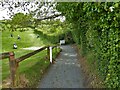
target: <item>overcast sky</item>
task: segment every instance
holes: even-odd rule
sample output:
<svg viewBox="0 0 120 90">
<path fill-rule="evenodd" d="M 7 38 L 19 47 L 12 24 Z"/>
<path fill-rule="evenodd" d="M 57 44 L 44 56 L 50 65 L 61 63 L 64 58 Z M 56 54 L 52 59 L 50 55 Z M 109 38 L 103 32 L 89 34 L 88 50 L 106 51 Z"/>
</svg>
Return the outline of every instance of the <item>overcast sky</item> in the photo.
<svg viewBox="0 0 120 90">
<path fill-rule="evenodd" d="M 35 4 L 36 0 L 32 0 L 34 1 L 30 2 L 30 4 L 25 7 L 28 8 L 28 9 L 24 10 L 26 11 L 22 10 L 22 7 L 21 7 L 13 8 L 13 11 L 11 12 L 18 13 L 20 12 L 25 14 L 30 12 L 28 11 L 29 8 L 30 11 L 34 11 L 38 6 Z M 2 3 L 0 1 L 0 20 L 7 19 L 11 18 L 10 17 L 10 13 L 11 13 L 8 8 L 10 6 L 6 4 L 5 3 L 4 7 L 2 7 Z M 49 10 L 49 13 L 46 15 L 52 15 L 53 13 L 52 14 L 53 8 L 52 6 Z M 60 17 L 60 20 L 63 21 L 65 20 L 65 17 Z M 44 6 L 40 9 L 42 12 L 45 7 L 47 10 L 47 7 Z M 12 5 L 11 6 L 15 7 L 13 6 L 15 5 L 10 3 L 13 3 L 11 2 L 10 2 L 8 3 Z M 60 13 L 56 11 L 55 14 L 56 14 Z M 12 0 L 14 3 L 15 1 L 16 0 Z M 7 0 L 10 1 L 12 1 L 11 0 Z M 53 0 L 48 0 L 51 1 Z M 41 0 L 37 0 L 39 1 Z M 45 1 L 47 0 L 43 0 Z M 19 0 L 19 1 L 20 1 L 21 0 Z"/>
<path fill-rule="evenodd" d="M 0 5 L 0 20 L 5 19 L 3 18 L 8 19 L 9 19 L 10 15 L 8 14 L 11 13 L 8 8 L 10 6 L 6 4 L 6 6 L 5 4 L 3 8 L 1 2 Z M 25 14 L 30 12 L 27 11 L 29 10 L 25 10 L 25 11 L 21 9 L 23 8 L 19 7 L 18 8 L 14 8 L 13 11 L 15 13 L 19 13 L 20 12 Z M 35 5 L 34 2 L 31 3 L 25 7 L 29 9 L 32 11 L 36 9 L 37 7 L 36 3 Z M 15 4 L 11 5 L 11 6 L 15 6 L 13 5 Z M 32 6 L 33 4 L 33 8 Z"/>
</svg>

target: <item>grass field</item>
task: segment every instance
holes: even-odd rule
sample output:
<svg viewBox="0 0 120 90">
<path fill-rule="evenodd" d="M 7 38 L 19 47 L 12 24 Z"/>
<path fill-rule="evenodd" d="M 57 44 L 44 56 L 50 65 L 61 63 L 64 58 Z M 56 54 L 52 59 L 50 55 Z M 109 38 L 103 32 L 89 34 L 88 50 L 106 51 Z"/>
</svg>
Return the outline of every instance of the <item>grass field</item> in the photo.
<svg viewBox="0 0 120 90">
<path fill-rule="evenodd" d="M 8 51 L 13 50 L 12 47 L 13 49 L 13 44 L 16 43 L 18 47 L 17 51 L 18 50 L 19 50 L 26 47 L 37 46 L 42 46 L 48 44 L 50 44 L 49 41 L 46 41 L 42 39 L 41 41 L 41 38 L 37 38 L 37 35 L 32 32 L 34 31 L 31 30 L 29 31 L 22 32 L 18 31 L 12 32 L 6 31 L 2 32 L 2 52 L 4 52 Z M 19 34 L 21 38 L 21 40 L 18 40 L 17 38 Z M 13 37 L 10 36 L 11 32 L 13 35 Z"/>
<path fill-rule="evenodd" d="M 31 47 L 36 46 L 36 47 L 40 46 L 39 47 L 48 45 L 52 45 L 49 40 L 45 39 L 44 39 L 40 36 L 41 37 L 37 38 L 37 34 L 35 34 L 33 30 L 29 30 L 27 31 L 22 32 L 18 31 L 12 32 L 7 31 L 3 31 L 2 34 L 2 51 L 0 51 L 1 52 L 3 52 L 14 51 L 15 55 L 16 58 L 26 54 L 33 51 L 34 50 L 24 50 L 23 48 Z M 46 50 L 43 51 L 29 58 L 24 61 L 20 62 L 19 67 L 17 71 L 17 75 L 18 77 L 16 78 L 20 80 L 17 80 L 16 85 L 19 87 L 36 87 L 37 83 L 40 79 L 42 75 L 45 70 L 50 64 L 49 59 L 48 61 L 46 57 L 47 53 Z M 9 87 L 3 83 L 9 82 L 8 81 L 10 73 L 9 68 L 9 61 L 8 59 L 4 59 L 2 62 L 2 73 L 3 87 Z M 17 49 L 13 49 L 13 44 L 16 43 L 18 47 Z M 57 54 L 56 50 L 53 50 L 54 59 Z M 18 34 L 21 38 L 19 41 L 17 38 Z M 13 37 L 10 36 L 11 32 L 13 35 Z M 58 53 L 60 50 L 59 48 Z"/>
</svg>

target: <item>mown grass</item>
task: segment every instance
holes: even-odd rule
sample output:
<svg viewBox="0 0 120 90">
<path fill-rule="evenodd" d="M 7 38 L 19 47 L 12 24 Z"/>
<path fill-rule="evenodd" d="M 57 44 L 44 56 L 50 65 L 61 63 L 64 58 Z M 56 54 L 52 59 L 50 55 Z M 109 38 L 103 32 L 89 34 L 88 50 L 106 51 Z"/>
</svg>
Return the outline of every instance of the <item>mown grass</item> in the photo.
<svg viewBox="0 0 120 90">
<path fill-rule="evenodd" d="M 50 42 L 46 42 L 44 41 L 40 39 L 42 38 L 37 38 L 37 36 L 38 35 L 34 34 L 32 30 L 23 32 L 18 31 L 10 32 L 8 31 L 3 31 L 2 34 L 2 52 L 4 52 L 8 51 L 13 50 L 13 44 L 16 43 L 18 47 L 18 49 L 16 50 L 13 51 L 19 51 L 19 49 L 28 47 L 33 46 L 40 46 L 45 45 L 45 43 L 49 43 Z M 17 38 L 19 34 L 21 38 L 21 40 L 18 40 Z M 10 36 L 11 32 L 13 34 L 13 37 Z M 44 44 L 42 43 L 44 42 Z"/>
<path fill-rule="evenodd" d="M 23 48 L 34 46 L 42 46 L 44 45 L 40 39 L 36 38 L 36 35 L 32 33 L 34 32 L 32 31 L 27 31 L 23 32 L 17 31 L 13 32 L 5 31 L 3 32 L 2 33 L 2 52 L 5 52 L 14 51 L 15 55 L 15 58 L 19 57 L 26 54 L 30 52 L 32 52 L 32 50 L 24 50 Z M 9 61 L 10 60 L 7 59 L 3 60 L 2 65 L 2 78 L 3 80 L 7 78 L 10 72 L 9 69 Z M 13 49 L 13 44 L 16 43 L 18 47 L 18 49 Z M 22 40 L 17 40 L 17 36 L 20 35 L 21 39 Z M 11 32 L 13 35 L 13 37 L 10 36 Z"/>
<path fill-rule="evenodd" d="M 17 72 L 17 79 L 18 79 L 16 83 L 16 87 L 36 87 L 36 86 L 40 79 L 43 73 L 50 64 L 50 63 L 47 57 L 47 53 L 46 50 L 43 51 L 23 61 L 19 63 L 19 66 Z M 36 46 L 40 46 L 41 48 L 41 46 L 52 45 L 49 41 L 45 40 L 44 42 L 44 39 L 39 37 L 38 39 L 37 36 L 34 32 L 35 31 L 29 30 L 29 31 L 25 31 L 23 32 L 17 31 L 13 32 L 5 31 L 2 32 L 2 49 L 1 53 L 2 52 L 14 51 L 15 55 L 15 58 L 19 57 L 33 51 L 34 50 L 24 50 L 23 48 Z M 10 75 L 9 65 L 9 61 L 8 59 L 4 59 L 2 62 L 2 78 L 3 82 L 8 79 Z M 56 51 L 54 48 L 53 53 L 53 58 L 55 58 L 57 54 L 60 50 L 59 48 L 57 52 Z M 18 49 L 13 49 L 13 44 L 16 43 L 18 47 Z M 21 39 L 22 40 L 17 40 L 17 36 L 20 35 Z M 11 32 L 13 34 L 13 37 L 10 37 Z M 3 87 L 10 87 L 5 85 L 4 86 L 4 82 L 3 85 Z M 25 78 L 25 82 L 24 80 Z"/>
<path fill-rule="evenodd" d="M 10 70 L 9 65 L 9 59 L 7 58 L 8 59 L 3 59 L 2 64 L 2 78 L 3 80 L 7 78 L 9 76 L 10 72 L 9 68 Z M 21 51 L 18 52 L 18 50 L 15 54 L 15 57 L 19 57 L 32 51 L 30 50 L 22 50 L 24 51 L 19 52 Z"/>
</svg>

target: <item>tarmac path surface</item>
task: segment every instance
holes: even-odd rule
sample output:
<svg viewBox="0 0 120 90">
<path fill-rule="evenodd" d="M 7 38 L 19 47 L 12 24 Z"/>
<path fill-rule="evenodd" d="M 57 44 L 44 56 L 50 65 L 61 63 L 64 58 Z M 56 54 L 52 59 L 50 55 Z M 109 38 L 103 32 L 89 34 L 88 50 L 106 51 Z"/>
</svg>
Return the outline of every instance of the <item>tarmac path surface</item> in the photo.
<svg viewBox="0 0 120 90">
<path fill-rule="evenodd" d="M 75 47 L 74 49 L 71 45 L 63 45 L 61 46 L 62 50 L 62 51 L 59 56 L 56 60 L 54 64 L 50 66 L 50 67 L 46 73 L 45 73 L 38 86 L 38 88 L 86 88 L 83 85 L 83 79 L 84 81 L 83 77 L 82 72 L 81 70 L 79 61 L 77 57 L 77 52 L 75 51 Z"/>
</svg>

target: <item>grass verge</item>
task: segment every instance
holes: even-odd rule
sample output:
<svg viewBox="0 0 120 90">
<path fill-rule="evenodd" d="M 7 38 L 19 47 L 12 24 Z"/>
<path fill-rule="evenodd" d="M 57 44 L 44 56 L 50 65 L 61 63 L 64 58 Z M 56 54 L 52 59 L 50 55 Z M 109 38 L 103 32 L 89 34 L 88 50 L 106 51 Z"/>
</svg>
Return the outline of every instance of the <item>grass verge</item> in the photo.
<svg viewBox="0 0 120 90">
<path fill-rule="evenodd" d="M 75 47 L 78 53 L 78 57 L 80 61 L 81 67 L 84 74 L 84 80 L 85 78 L 84 82 L 85 81 L 84 83 L 85 87 L 90 88 L 105 88 L 105 87 L 101 78 L 98 73 L 96 68 L 97 66 L 96 62 L 95 61 L 94 53 L 93 52 L 89 52 L 86 56 L 83 57 L 81 54 L 81 48 L 80 50 L 79 46 L 75 45 Z"/>
</svg>

